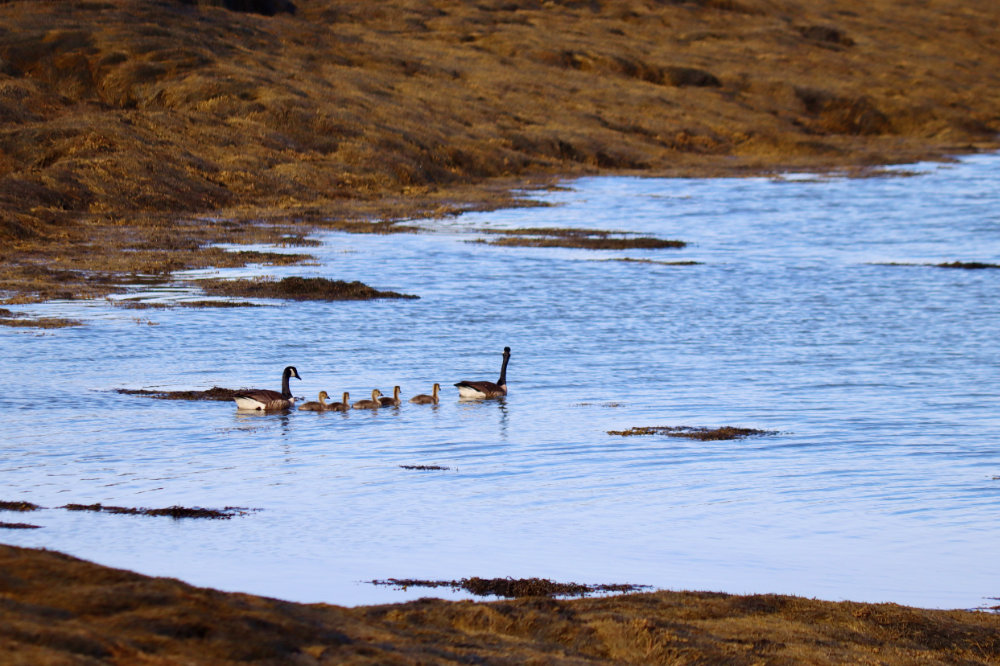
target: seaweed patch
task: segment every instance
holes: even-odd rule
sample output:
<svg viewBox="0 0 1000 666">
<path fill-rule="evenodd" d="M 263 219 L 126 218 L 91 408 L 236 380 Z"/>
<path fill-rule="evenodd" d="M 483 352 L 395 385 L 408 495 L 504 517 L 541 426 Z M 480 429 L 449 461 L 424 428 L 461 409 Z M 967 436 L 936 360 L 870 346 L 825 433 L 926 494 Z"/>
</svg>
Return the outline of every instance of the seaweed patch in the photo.
<svg viewBox="0 0 1000 666">
<path fill-rule="evenodd" d="M 0 511 L 10 511 L 27 512 L 39 510 L 41 507 L 33 503 L 22 501 L 0 501 Z"/>
<path fill-rule="evenodd" d="M 217 401 L 230 401 L 236 396 L 244 393 L 249 389 L 229 389 L 216 386 L 210 389 L 201 391 L 193 390 L 166 391 L 147 389 L 132 389 L 120 388 L 114 389 L 116 393 L 127 395 L 134 395 L 167 400 L 185 400 L 196 401 L 200 400 Z"/>
<path fill-rule="evenodd" d="M 217 279 L 198 280 L 198 284 L 207 294 L 234 297 L 267 298 L 277 299 L 338 301 L 343 300 L 400 299 L 417 299 L 419 296 L 375 289 L 359 281 L 348 282 L 323 278 L 306 278 L 294 276 L 276 280 L 266 278 L 229 280 Z"/>
<path fill-rule="evenodd" d="M 412 587 L 424 587 L 431 588 L 448 587 L 455 591 L 464 590 L 477 596 L 495 596 L 507 598 L 514 598 L 540 596 L 545 597 L 582 597 L 597 593 L 628 593 L 652 588 L 648 585 L 624 584 L 609 584 L 587 585 L 575 583 L 561 583 L 541 578 L 487 578 L 472 577 L 459 580 L 439 581 L 412 579 L 391 579 L 369 581 L 374 585 L 392 586 L 402 590 Z"/>
<path fill-rule="evenodd" d="M 773 431 L 727 426 L 716 428 L 681 426 L 654 426 L 652 427 L 634 427 L 628 430 L 614 431 L 608 431 L 609 435 L 628 436 L 661 435 L 675 437 L 688 438 L 703 441 L 730 440 L 756 436 L 776 435 L 779 431 Z"/>
<path fill-rule="evenodd" d="M 566 228 L 538 227 L 501 230 L 485 229 L 479 230 L 483 233 L 501 236 L 489 241 L 479 241 L 499 246 L 580 248 L 594 250 L 653 249 L 674 248 L 683 248 L 688 244 L 684 241 L 663 239 L 647 236 L 639 236 L 631 232 Z"/>
<path fill-rule="evenodd" d="M 21 313 L 17 313 L 5 308 L 0 308 L 0 325 L 9 327 L 28 328 L 40 328 L 45 329 L 81 326 L 82 322 L 75 320 L 63 318 L 45 317 L 34 318 Z"/>
<path fill-rule="evenodd" d="M 973 270 L 996 269 L 1000 269 L 1000 264 L 987 263 L 981 262 L 968 262 L 955 261 L 934 264 L 928 263 L 900 263 L 896 262 L 878 263 L 873 265 L 900 267 L 928 267 L 952 269 Z"/>
<path fill-rule="evenodd" d="M 114 506 L 108 506 L 99 503 L 90 505 L 70 504 L 58 507 L 70 511 L 84 511 L 128 515 L 138 515 L 160 517 L 168 517 L 176 519 L 187 518 L 220 519 L 229 519 L 235 516 L 244 516 L 259 510 L 242 507 L 226 507 L 220 510 L 197 507 L 193 508 L 177 506 L 158 509 L 124 507 Z"/>
</svg>

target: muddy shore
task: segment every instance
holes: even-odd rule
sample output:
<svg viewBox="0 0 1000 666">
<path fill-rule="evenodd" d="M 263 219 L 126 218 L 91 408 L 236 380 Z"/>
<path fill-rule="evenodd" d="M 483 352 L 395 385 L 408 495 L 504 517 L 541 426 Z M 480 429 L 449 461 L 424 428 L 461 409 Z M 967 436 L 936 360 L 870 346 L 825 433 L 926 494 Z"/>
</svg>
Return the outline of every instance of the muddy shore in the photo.
<svg viewBox="0 0 1000 666">
<path fill-rule="evenodd" d="M 265 16 L 175 0 L 0 1 L 0 303 L 100 297 L 130 280 L 166 279 L 177 269 L 290 259 L 220 252 L 212 243 L 276 243 L 309 249 L 302 235 L 316 227 L 363 233 L 407 232 L 405 219 L 516 205 L 515 188 L 547 185 L 562 177 L 592 174 L 739 176 L 794 170 L 843 170 L 862 176 L 886 165 L 1000 148 L 1000 4 L 990 0 L 955 3 L 888 0 L 491 0 L 456 2 L 298 0 L 296 13 Z M 566 601 L 537 598 L 488 603 L 428 601 L 353 609 L 228 594 L 97 566 L 53 552 L 0 546 L 0 660 L 16 663 L 444 663 L 481 660 L 491 663 L 718 663 L 1000 663 L 1000 618 L 996 614 L 819 601 L 788 597 L 666 592 Z"/>
</svg>

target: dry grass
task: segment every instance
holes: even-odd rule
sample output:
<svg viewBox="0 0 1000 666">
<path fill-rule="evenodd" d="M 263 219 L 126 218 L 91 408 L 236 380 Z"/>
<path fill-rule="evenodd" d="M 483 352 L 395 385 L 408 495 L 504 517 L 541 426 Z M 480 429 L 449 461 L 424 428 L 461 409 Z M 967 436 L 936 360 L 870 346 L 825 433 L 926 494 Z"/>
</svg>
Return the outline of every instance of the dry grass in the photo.
<svg viewBox="0 0 1000 666">
<path fill-rule="evenodd" d="M 384 606 L 348 608 L 319 604 L 303 605 L 243 594 L 230 594 L 98 566 L 56 552 L 0 546 L 0 642 L 10 663 L 203 664 L 343 664 L 491 663 L 500 664 L 803 664 L 1000 664 L 1000 616 L 992 613 L 917 609 L 890 604 L 835 603 L 778 595 L 739 596 L 706 592 L 659 592 L 563 601 L 538 596 L 498 602 L 448 602 L 430 599 Z"/>
<path fill-rule="evenodd" d="M 615 172 L 703 175 L 874 165 L 997 147 L 1000 100 L 999 6 L 992 0 L 900 4 L 895 0 L 716 0 L 546 2 L 515 0 L 458 3 L 387 0 L 376 5 L 345 0 L 302 0 L 295 15 L 261 16 L 172 0 L 17 0 L 0 3 L 0 291 L 22 300 L 93 296 L 108 292 L 123 274 L 165 275 L 177 269 L 210 265 L 222 257 L 205 249 L 208 243 L 277 240 L 287 233 L 267 231 L 276 222 L 373 231 L 392 229 L 387 220 L 512 204 L 511 188 L 573 174 Z"/>
</svg>

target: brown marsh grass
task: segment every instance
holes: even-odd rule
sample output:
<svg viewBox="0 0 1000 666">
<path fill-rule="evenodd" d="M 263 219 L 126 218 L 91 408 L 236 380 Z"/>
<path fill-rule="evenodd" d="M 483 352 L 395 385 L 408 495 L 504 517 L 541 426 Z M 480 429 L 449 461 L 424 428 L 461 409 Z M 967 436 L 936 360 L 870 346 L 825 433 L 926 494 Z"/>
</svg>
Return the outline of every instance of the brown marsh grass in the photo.
<svg viewBox="0 0 1000 666">
<path fill-rule="evenodd" d="M 394 220 L 512 204 L 511 188 L 544 184 L 559 176 L 614 172 L 672 175 L 735 175 L 789 169 L 859 168 L 997 147 L 1000 116 L 1000 53 L 996 33 L 1000 8 L 993 0 L 901 4 L 895 0 L 689 0 L 551 2 L 512 0 L 459 3 L 389 0 L 375 4 L 340 0 L 301 0 L 296 13 L 264 16 L 179 0 L 12 0 L 0 5 L 0 291 L 21 301 L 107 294 L 122 274 L 168 274 L 221 259 L 204 248 L 211 243 L 276 241 L 297 223 L 358 230 L 390 230 Z"/>
<path fill-rule="evenodd" d="M 596 663 L 647 664 L 912 664 L 917 663 L 1000 664 L 1000 614 L 957 610 L 925 610 L 895 605 L 821 601 L 780 595 L 739 596 L 712 592 L 656 592 L 567 600 L 536 596 L 493 602 L 451 602 L 429 599 L 389 605 L 348 608 L 323 604 L 299 604 L 245 594 L 226 593 L 96 565 L 52 551 L 0 546 L 0 569 L 4 595 L 0 610 L 0 637 L 6 659 L 15 663 L 307 664 L 526 663 L 569 665 Z"/>
<path fill-rule="evenodd" d="M 293 276 L 276 280 L 267 278 L 226 280 L 222 279 L 207 279 L 198 281 L 199 286 L 210 295 L 299 300 L 324 300 L 329 301 L 348 300 L 395 299 L 416 299 L 420 297 L 391 291 L 380 291 L 358 281 L 349 282 L 322 278 L 306 278 Z"/>
</svg>

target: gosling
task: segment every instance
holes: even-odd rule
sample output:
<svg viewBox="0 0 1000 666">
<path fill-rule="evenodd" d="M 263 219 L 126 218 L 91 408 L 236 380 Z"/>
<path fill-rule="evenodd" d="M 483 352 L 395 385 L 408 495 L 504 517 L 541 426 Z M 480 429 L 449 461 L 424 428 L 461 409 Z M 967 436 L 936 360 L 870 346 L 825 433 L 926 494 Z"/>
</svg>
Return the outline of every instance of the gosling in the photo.
<svg viewBox="0 0 1000 666">
<path fill-rule="evenodd" d="M 361 400 L 354 403 L 352 407 L 355 409 L 378 409 L 381 405 L 378 398 L 382 395 L 378 389 L 373 389 L 371 400 Z"/>
<path fill-rule="evenodd" d="M 320 391 L 318 395 L 318 402 L 313 401 L 307 402 L 299 406 L 299 410 L 306 411 L 325 411 L 331 407 L 324 401 L 329 397 L 326 391 Z"/>
<path fill-rule="evenodd" d="M 417 404 L 432 404 L 437 405 L 439 402 L 439 396 L 440 384 L 436 382 L 433 386 L 432 395 L 422 394 L 417 395 L 411 398 L 409 402 Z"/>
<path fill-rule="evenodd" d="M 401 404 L 400 395 L 400 386 L 395 386 L 393 392 L 393 397 L 382 397 L 378 399 L 382 407 L 393 406 L 398 406 Z"/>
</svg>

